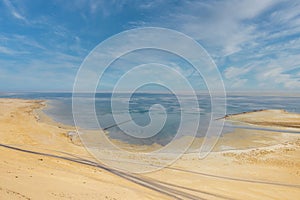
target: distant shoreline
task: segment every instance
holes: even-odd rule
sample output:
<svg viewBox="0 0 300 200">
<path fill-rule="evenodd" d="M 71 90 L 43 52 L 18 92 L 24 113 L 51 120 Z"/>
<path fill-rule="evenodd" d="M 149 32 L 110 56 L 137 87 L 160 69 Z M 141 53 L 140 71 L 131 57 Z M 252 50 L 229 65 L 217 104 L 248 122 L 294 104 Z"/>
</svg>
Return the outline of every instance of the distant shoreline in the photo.
<svg viewBox="0 0 300 200">
<path fill-rule="evenodd" d="M 217 94 L 219 93 L 226 94 L 226 96 L 237 96 L 241 95 L 246 96 L 281 96 L 296 97 L 300 97 L 300 96 L 299 92 L 281 91 L 270 91 L 272 92 L 267 91 L 262 93 L 260 90 L 259 92 L 253 91 L 234 91 L 218 92 L 212 92 L 212 93 Z M 49 94 L 53 93 L 62 94 L 73 94 L 73 91 L 17 91 L 15 92 L 0 92 L 0 99 L 1 98 L 3 98 L 2 96 L 26 94 L 40 94 L 38 93 L 45 94 Z M 168 94 L 170 93 L 155 91 L 138 91 L 134 93 L 141 94 Z M 87 92 L 74 93 L 77 94 L 110 94 L 113 92 L 109 91 L 105 91 L 91 92 L 85 91 Z M 209 91 L 196 91 L 195 94 L 199 95 L 203 94 L 208 95 L 211 93 Z M 132 92 L 125 91 L 123 92 L 119 92 L 114 94 L 127 94 Z M 185 92 L 179 93 L 180 94 L 185 94 L 190 95 L 194 93 Z M 8 97 L 3 97 L 6 98 Z"/>
</svg>

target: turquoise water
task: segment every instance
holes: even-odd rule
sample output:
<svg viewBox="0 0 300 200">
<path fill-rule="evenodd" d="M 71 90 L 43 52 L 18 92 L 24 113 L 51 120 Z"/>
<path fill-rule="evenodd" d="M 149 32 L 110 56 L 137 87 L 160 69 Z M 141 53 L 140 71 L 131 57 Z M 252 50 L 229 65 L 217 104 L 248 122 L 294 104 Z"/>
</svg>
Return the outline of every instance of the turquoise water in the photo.
<svg viewBox="0 0 300 200">
<path fill-rule="evenodd" d="M 111 102 L 111 93 L 97 93 L 95 96 L 95 105 L 97 118 L 102 128 L 112 127 L 107 129 L 109 132 L 110 137 L 132 143 L 147 144 L 158 143 L 164 145 L 168 143 L 173 137 L 179 127 L 181 112 L 185 112 L 186 115 L 192 122 L 196 115 L 201 115 L 197 135 L 201 136 L 205 135 L 211 116 L 211 109 L 210 96 L 207 94 L 198 95 L 198 102 L 199 108 L 195 108 L 189 107 L 184 110 L 181 109 L 178 101 L 175 95 L 169 94 L 160 94 L 138 93 L 132 95 L 129 102 L 129 112 L 135 123 L 141 126 L 145 126 L 150 123 L 149 108 L 156 103 L 162 105 L 165 109 L 167 116 L 166 122 L 163 128 L 154 137 L 143 139 L 137 139 L 122 132 L 117 126 L 111 127 L 116 123 L 112 115 Z M 228 95 L 226 99 L 227 103 L 227 114 L 244 112 L 261 109 L 284 109 L 290 112 L 300 113 L 300 96 L 292 96 L 284 97 L 277 95 L 260 96 L 256 95 L 236 95 Z M 34 99 L 44 99 L 49 100 L 50 107 L 45 112 L 57 121 L 74 126 L 72 111 L 72 93 L 2 93 L 0 97 Z M 88 112 L 84 105 L 80 109 L 80 113 L 83 117 L 84 123 L 84 129 L 98 129 L 99 125 L 92 123 L 90 119 L 93 113 Z M 124 95 L 118 94 L 114 100 L 119 105 L 128 103 Z M 121 105 L 115 113 L 121 116 L 128 112 Z M 235 127 L 229 126 L 225 126 L 222 133 L 230 132 Z M 93 103 L 92 99 L 82 97 L 86 105 Z M 190 101 L 189 94 L 184 97 L 184 101 Z M 157 109 L 156 113 L 158 117 L 161 111 Z"/>
</svg>

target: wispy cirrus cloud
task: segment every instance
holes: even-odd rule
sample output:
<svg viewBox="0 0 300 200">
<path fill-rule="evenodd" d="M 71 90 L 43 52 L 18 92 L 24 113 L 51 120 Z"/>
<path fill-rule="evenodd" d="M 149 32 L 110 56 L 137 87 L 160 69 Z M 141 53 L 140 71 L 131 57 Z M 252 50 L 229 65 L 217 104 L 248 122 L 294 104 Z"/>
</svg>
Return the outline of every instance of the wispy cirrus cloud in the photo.
<svg viewBox="0 0 300 200">
<path fill-rule="evenodd" d="M 300 48 L 299 44 L 300 28 L 300 3 L 295 1 L 282 1 L 278 0 L 274 1 L 240 1 L 233 0 L 224 2 L 216 1 L 186 1 L 173 6 L 170 10 L 166 9 L 160 16 L 154 19 L 135 22 L 130 23 L 134 26 L 158 25 L 178 30 L 191 36 L 200 42 L 208 51 L 216 61 L 222 71 L 228 89 L 239 88 L 251 88 L 255 89 L 257 85 L 264 84 L 272 88 L 276 87 L 281 90 L 286 89 L 293 89 L 300 85 L 298 76 L 290 73 L 289 69 L 300 65 L 299 58 Z M 165 2 L 155 1 L 156 5 L 154 3 L 144 9 L 158 8 Z M 263 77 L 261 74 L 268 74 L 269 70 L 281 68 L 272 74 L 272 78 Z"/>
<path fill-rule="evenodd" d="M 224 74 L 225 78 L 230 79 L 242 76 L 248 73 L 251 69 L 251 67 L 242 68 L 234 67 L 229 67 L 225 69 Z"/>
<path fill-rule="evenodd" d="M 0 30 L 0 51 L 2 58 L 1 69 L 5 68 L 9 71 L 12 66 L 21 66 L 25 69 L 34 69 L 30 67 L 35 65 L 37 73 L 33 71 L 31 77 L 35 80 L 42 76 L 44 69 L 51 74 L 59 73 L 65 75 L 74 73 L 84 58 L 97 44 L 111 36 L 124 30 L 135 27 L 156 26 L 174 29 L 182 32 L 194 38 L 207 50 L 218 65 L 228 89 L 257 89 L 257 85 L 280 90 L 293 90 L 298 89 L 300 75 L 298 69 L 300 65 L 300 2 L 289 0 L 240 1 L 236 0 L 222 1 L 213 0 L 209 1 L 171 1 L 165 0 L 143 1 L 118 1 L 78 0 L 62 2 L 57 0 L 31 3 L 27 2 L 3 0 L 3 6 L 0 11 L 6 20 L 0 22 L 0 26 L 5 28 Z M 184 74 L 193 77 L 193 72 L 179 63 L 174 62 L 172 67 Z M 124 69 L 120 66 L 111 72 L 110 77 L 115 77 L 115 73 L 119 74 Z M 189 51 L 183 44 L 182 48 Z M 47 87 L 52 88 L 51 83 Z M 111 79 L 107 78 L 108 84 Z M 114 48 L 118 48 L 117 44 Z"/>
<path fill-rule="evenodd" d="M 156 22 L 153 24 L 162 24 L 165 26 L 179 30 L 206 44 L 206 46 L 210 46 L 215 49 L 210 52 L 225 56 L 230 55 L 239 51 L 243 48 L 244 43 L 250 42 L 258 36 L 256 28 L 256 23 L 251 23 L 251 19 L 255 18 L 262 14 L 266 10 L 275 5 L 276 5 L 277 1 L 272 1 L 268 0 L 264 1 L 237 1 L 209 1 L 205 2 L 199 1 L 187 1 L 181 4 L 173 10 L 168 12 L 165 16 L 163 16 Z"/>
<path fill-rule="evenodd" d="M 279 84 L 282 84 L 285 88 L 294 89 L 300 89 L 300 77 L 294 76 L 285 72 L 287 71 L 280 67 L 276 67 L 278 68 L 273 68 L 269 70 L 262 73 L 259 73 L 257 76 L 258 80 L 261 80 L 260 85 L 263 86 L 268 87 L 270 83 L 271 82 Z"/>
<path fill-rule="evenodd" d="M 27 23 L 28 23 L 28 21 L 25 16 L 20 13 L 17 9 L 11 2 L 12 1 L 7 0 L 3 0 L 4 3 L 9 10 L 12 16 L 16 18 L 17 19 L 21 20 Z"/>
<path fill-rule="evenodd" d="M 10 55 L 15 54 L 15 51 L 3 46 L 0 46 L 0 54 L 6 54 Z"/>
</svg>

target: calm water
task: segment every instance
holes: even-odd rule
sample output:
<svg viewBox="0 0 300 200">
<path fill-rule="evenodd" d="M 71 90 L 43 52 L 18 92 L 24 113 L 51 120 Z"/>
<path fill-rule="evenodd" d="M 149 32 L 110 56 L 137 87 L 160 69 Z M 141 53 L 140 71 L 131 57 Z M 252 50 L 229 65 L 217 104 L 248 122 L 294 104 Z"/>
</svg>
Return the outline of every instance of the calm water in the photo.
<svg viewBox="0 0 300 200">
<path fill-rule="evenodd" d="M 178 128 L 182 111 L 184 112 L 191 122 L 197 115 L 201 115 L 198 133 L 198 137 L 204 135 L 207 129 L 209 120 L 211 117 L 211 109 L 210 96 L 206 94 L 198 95 L 199 110 L 188 106 L 184 111 L 180 108 L 178 100 L 173 94 L 154 94 L 136 93 L 131 96 L 129 103 L 129 113 L 137 125 L 144 126 L 149 124 L 150 120 L 148 111 L 150 107 L 156 104 L 160 104 L 164 107 L 167 114 L 166 122 L 162 130 L 153 137 L 145 139 L 137 139 L 125 134 L 116 126 L 108 129 L 110 137 L 133 143 L 151 144 L 155 142 L 165 145 L 172 139 Z M 276 95 L 261 96 L 253 95 L 229 95 L 227 98 L 227 114 L 237 113 L 261 109 L 284 109 L 290 112 L 300 113 L 300 96 L 293 96 L 283 97 Z M 50 106 L 45 112 L 57 121 L 74 126 L 72 111 L 72 93 L 2 93 L 0 97 L 34 99 L 43 99 L 50 100 Z M 95 100 L 96 114 L 99 122 L 102 128 L 109 127 L 116 124 L 112 115 L 111 102 L 111 94 L 107 93 L 96 93 Z M 98 129 L 97 124 L 91 123 L 90 119 L 93 113 L 90 113 L 83 105 L 80 109 L 80 113 L 83 117 L 84 122 L 83 124 L 85 129 Z M 119 107 L 115 113 L 120 116 L 124 115 L 128 111 L 121 106 L 128 103 L 124 95 L 120 94 L 114 100 Z M 92 99 L 82 97 L 86 105 L 93 103 Z M 157 117 L 164 114 L 161 110 L 153 110 Z M 223 129 L 223 133 L 231 131 L 232 127 L 228 126 Z M 187 94 L 183 100 L 189 102 L 191 100 Z"/>
</svg>

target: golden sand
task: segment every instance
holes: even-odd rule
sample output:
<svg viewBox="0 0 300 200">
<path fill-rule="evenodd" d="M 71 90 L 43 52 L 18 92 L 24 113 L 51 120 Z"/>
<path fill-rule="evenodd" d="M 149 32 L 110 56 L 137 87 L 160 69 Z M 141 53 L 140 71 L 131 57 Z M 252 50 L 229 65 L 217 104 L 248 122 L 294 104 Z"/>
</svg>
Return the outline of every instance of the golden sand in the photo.
<svg viewBox="0 0 300 200">
<path fill-rule="evenodd" d="M 174 199 L 178 198 L 185 199 L 298 199 L 300 195 L 300 135 L 259 130 L 236 129 L 233 133 L 225 134 L 215 147 L 219 152 L 214 152 L 204 159 L 198 160 L 198 153 L 187 153 L 171 166 L 155 172 L 144 174 L 129 174 L 95 166 L 95 160 L 87 152 L 83 146 L 79 145 L 79 141 L 74 142 L 74 138 L 66 137 L 68 132 L 74 131 L 74 127 L 69 127 L 54 122 L 46 116 L 40 114 L 39 110 L 45 107 L 45 101 L 10 99 L 0 99 L 0 164 L 0 199 L 120 199 Z M 292 127 L 295 131 L 299 126 L 299 115 L 287 113 L 283 111 L 264 111 L 233 116 L 229 119 L 258 125 L 278 127 L 282 129 Z M 113 156 L 116 160 L 123 159 L 122 154 L 115 152 Z"/>
<path fill-rule="evenodd" d="M 236 121 L 238 121 L 255 125 L 274 127 L 281 127 L 288 128 L 293 129 L 291 128 L 296 128 L 300 129 L 300 114 L 293 113 L 289 113 L 284 110 L 258 110 L 260 111 L 251 112 L 240 114 L 231 115 L 226 117 L 226 119 Z"/>
</svg>

